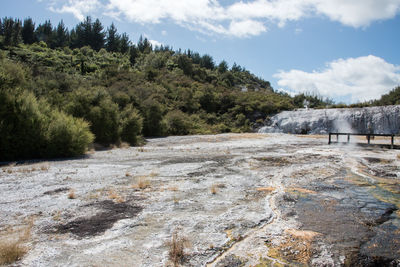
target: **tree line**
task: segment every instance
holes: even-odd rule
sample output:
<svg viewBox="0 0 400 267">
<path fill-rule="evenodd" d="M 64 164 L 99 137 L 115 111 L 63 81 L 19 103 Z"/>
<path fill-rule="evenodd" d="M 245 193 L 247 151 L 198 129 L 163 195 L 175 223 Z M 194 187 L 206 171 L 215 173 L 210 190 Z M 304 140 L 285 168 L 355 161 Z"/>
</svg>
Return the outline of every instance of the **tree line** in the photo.
<svg viewBox="0 0 400 267">
<path fill-rule="evenodd" d="M 132 45 L 127 33 L 119 34 L 113 22 L 106 30 L 99 19 L 94 20 L 89 16 L 69 31 L 62 20 L 54 27 L 49 19 L 37 26 L 30 17 L 23 20 L 6 17 L 0 20 L 0 35 L 4 35 L 4 45 L 9 46 L 15 46 L 21 43 L 27 44 L 31 44 L 42 41 L 46 43 L 49 48 L 57 48 L 70 47 L 71 49 L 80 48 L 84 46 L 88 46 L 97 51 L 103 48 L 110 52 L 116 52 L 127 53 Z M 149 44 L 148 39 L 140 41 L 148 46 Z"/>
</svg>

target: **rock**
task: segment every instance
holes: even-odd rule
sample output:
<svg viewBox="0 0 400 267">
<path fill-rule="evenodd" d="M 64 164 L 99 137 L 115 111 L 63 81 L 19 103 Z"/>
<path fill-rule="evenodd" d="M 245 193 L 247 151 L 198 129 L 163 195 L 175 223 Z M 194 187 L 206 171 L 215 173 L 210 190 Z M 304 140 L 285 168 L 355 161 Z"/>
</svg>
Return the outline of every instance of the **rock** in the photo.
<svg viewBox="0 0 400 267">
<path fill-rule="evenodd" d="M 400 130 L 400 105 L 395 105 L 391 106 L 370 107 L 362 108 L 325 109 L 316 110 L 312 109 L 305 110 L 287 111 L 282 112 L 270 118 L 267 126 L 261 128 L 258 133 L 282 133 L 305 134 L 325 134 L 329 132 L 369 133 L 382 134 L 397 134 Z"/>
</svg>

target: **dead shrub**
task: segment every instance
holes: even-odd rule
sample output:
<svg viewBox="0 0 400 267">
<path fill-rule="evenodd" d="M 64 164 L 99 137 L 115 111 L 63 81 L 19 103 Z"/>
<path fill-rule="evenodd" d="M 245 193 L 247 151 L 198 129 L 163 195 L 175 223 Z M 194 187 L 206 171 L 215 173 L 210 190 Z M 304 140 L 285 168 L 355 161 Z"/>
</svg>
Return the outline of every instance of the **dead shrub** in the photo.
<svg viewBox="0 0 400 267">
<path fill-rule="evenodd" d="M 2 241 L 0 244 L 0 265 L 9 264 L 10 264 L 19 260 L 26 254 L 27 250 L 23 245 L 21 241 L 20 240 L 12 241 L 8 240 L 6 241 Z"/>
<path fill-rule="evenodd" d="M 147 178 L 146 176 L 140 176 L 138 179 L 137 183 L 133 185 L 132 184 L 132 188 L 145 189 L 149 187 L 150 187 L 150 182 Z"/>
<path fill-rule="evenodd" d="M 125 202 L 125 199 L 116 192 L 114 190 L 110 190 L 109 193 L 109 198 L 113 200 L 114 200 L 114 202 L 120 203 Z"/>
<path fill-rule="evenodd" d="M 169 253 L 169 258 L 172 263 L 176 267 L 183 263 L 184 259 L 186 255 L 185 253 L 185 249 L 189 247 L 189 243 L 186 237 L 181 236 L 178 234 L 178 230 L 175 230 L 172 235 L 171 241 L 169 243 L 168 241 Z"/>
<path fill-rule="evenodd" d="M 216 194 L 218 190 L 216 189 L 218 188 L 217 185 L 213 184 L 210 189 L 211 193 L 212 194 Z"/>
<path fill-rule="evenodd" d="M 0 265 L 10 264 L 15 262 L 21 259 L 26 254 L 28 250 L 26 246 L 25 247 L 25 242 L 28 242 L 31 237 L 31 231 L 33 227 L 33 218 L 31 218 L 26 226 L 22 229 L 22 233 L 18 236 L 14 236 L 16 230 L 15 229 L 8 233 L 9 237 L 4 240 L 5 241 L 0 241 Z"/>
<path fill-rule="evenodd" d="M 71 199 L 75 199 L 76 198 L 75 191 L 74 189 L 70 189 L 68 194 L 68 198 Z"/>
</svg>

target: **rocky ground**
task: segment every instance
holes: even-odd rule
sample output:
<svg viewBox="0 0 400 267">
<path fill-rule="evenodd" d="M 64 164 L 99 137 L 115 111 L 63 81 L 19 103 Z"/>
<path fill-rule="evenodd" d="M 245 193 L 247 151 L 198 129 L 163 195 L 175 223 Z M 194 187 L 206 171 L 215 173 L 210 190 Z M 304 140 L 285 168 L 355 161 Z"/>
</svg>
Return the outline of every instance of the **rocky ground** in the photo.
<svg viewBox="0 0 400 267">
<path fill-rule="evenodd" d="M 299 136 L 279 134 L 223 134 L 225 135 L 174 137 L 151 139 L 144 147 L 119 149 L 95 152 L 79 159 L 64 160 L 2 166 L 0 173 L 0 241 L 12 242 L 17 239 L 28 251 L 15 266 L 171 266 L 178 264 L 185 266 L 282 266 L 286 265 L 307 266 L 400 266 L 400 151 L 375 146 L 327 145 L 327 136 Z"/>
</svg>

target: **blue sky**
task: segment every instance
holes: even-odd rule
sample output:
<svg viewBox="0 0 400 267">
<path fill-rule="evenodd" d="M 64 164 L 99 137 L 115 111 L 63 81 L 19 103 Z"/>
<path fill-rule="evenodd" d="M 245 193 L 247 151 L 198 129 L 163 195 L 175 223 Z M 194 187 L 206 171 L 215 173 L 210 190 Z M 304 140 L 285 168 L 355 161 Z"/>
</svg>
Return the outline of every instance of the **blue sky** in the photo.
<svg viewBox="0 0 400 267">
<path fill-rule="evenodd" d="M 271 83 L 274 89 L 283 90 L 292 94 L 302 92 L 312 93 L 331 98 L 337 102 L 351 103 L 378 98 L 400 84 L 400 54 L 398 49 L 400 41 L 400 0 L 250 0 L 246 1 L 226 0 L 1 0 L 0 17 L 31 18 L 38 24 L 50 19 L 54 26 L 62 19 L 70 29 L 87 15 L 100 19 L 106 28 L 114 21 L 120 33 L 126 32 L 135 43 L 141 34 L 154 42 L 172 46 L 175 49 L 189 49 L 213 56 L 217 64 L 224 59 L 231 65 L 235 62 Z"/>
</svg>

